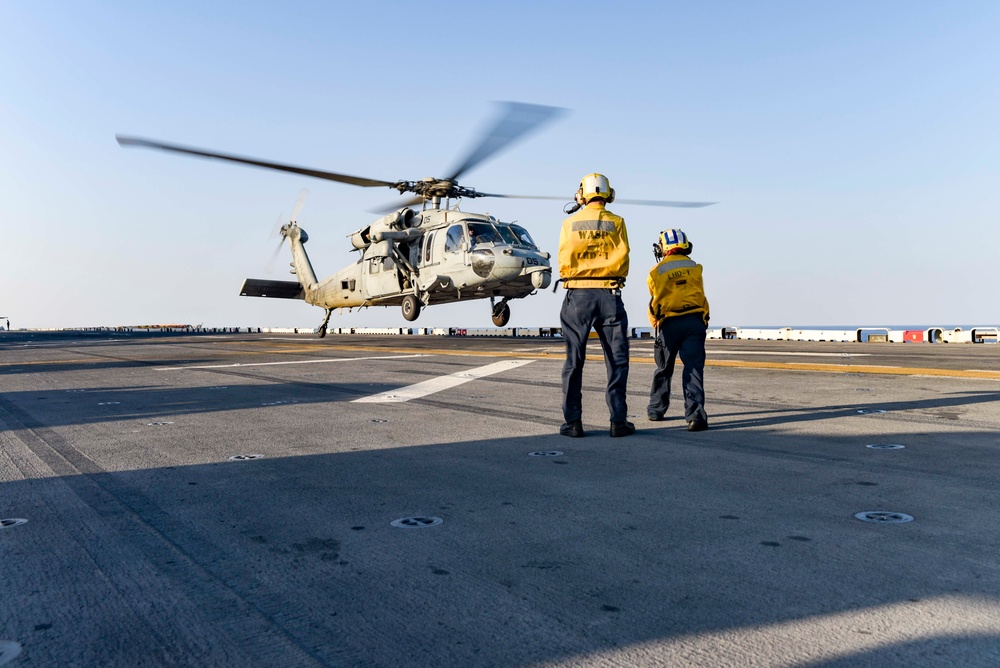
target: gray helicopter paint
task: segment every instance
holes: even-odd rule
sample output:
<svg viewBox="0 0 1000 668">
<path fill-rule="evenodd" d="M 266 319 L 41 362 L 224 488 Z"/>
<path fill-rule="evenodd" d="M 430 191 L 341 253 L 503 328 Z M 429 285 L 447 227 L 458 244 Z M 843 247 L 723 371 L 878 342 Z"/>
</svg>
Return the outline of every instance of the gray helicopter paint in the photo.
<svg viewBox="0 0 1000 668">
<path fill-rule="evenodd" d="M 473 245 L 467 238 L 460 248 L 445 252 L 446 232 L 453 225 L 466 225 L 471 222 L 493 225 L 508 225 L 488 215 L 441 209 L 428 209 L 409 219 L 402 209 L 385 216 L 352 235 L 352 244 L 363 252 L 359 260 L 319 283 L 304 246 L 309 236 L 292 221 L 281 228 L 282 237 L 289 241 L 293 258 L 293 273 L 302 285 L 305 302 L 328 309 L 400 305 L 407 295 L 414 295 L 425 305 L 497 297 L 509 300 L 523 298 L 548 285 L 551 278 L 550 254 L 536 248 L 502 242 Z M 488 271 L 478 270 L 473 260 L 479 256 L 492 258 Z M 535 276 L 546 272 L 548 280 Z"/>
</svg>

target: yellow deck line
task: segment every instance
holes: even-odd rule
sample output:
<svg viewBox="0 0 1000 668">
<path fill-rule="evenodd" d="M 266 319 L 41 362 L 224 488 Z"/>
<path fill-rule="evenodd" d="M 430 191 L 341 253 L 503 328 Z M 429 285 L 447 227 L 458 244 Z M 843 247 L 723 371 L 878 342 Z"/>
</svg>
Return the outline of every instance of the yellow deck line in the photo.
<svg viewBox="0 0 1000 668">
<path fill-rule="evenodd" d="M 912 367 L 879 366 L 875 365 L 838 365 L 834 364 L 763 362 L 745 362 L 730 360 L 708 360 L 706 366 L 765 369 L 822 372 L 827 373 L 842 373 L 917 376 L 934 376 L 943 377 L 1000 380 L 1000 371 L 978 370 L 958 370 Z"/>
<path fill-rule="evenodd" d="M 753 369 L 765 369 L 846 374 L 850 373 L 913 376 L 929 376 L 1000 380 L 1000 371 L 978 370 L 956 370 L 914 367 L 903 367 L 868 365 L 852 365 L 788 362 L 777 362 L 722 360 L 708 360 L 705 366 Z M 325 345 L 324 349 L 365 352 L 380 351 L 390 351 L 400 353 L 421 353 L 431 355 L 487 357 L 527 358 L 559 360 L 563 359 L 563 353 L 533 353 L 498 351 L 475 351 L 444 349 L 422 349 L 373 347 L 350 345 Z M 649 364 L 654 363 L 652 357 L 630 357 L 630 363 Z M 315 347 L 306 348 L 300 347 L 291 352 L 317 351 Z M 602 361 L 604 356 L 588 355 L 587 360 Z"/>
<path fill-rule="evenodd" d="M 952 378 L 1000 380 L 1000 371 L 980 370 L 956 370 L 932 368 L 786 362 L 742 361 L 736 360 L 710 360 L 706 361 L 706 366 L 749 369 L 816 372 L 823 373 L 946 377 Z M 471 357 L 525 358 L 563 360 L 563 353 L 534 353 L 484 350 L 478 351 L 447 349 L 430 349 L 372 346 L 344 345 L 303 345 L 296 343 L 283 344 L 274 342 L 233 341 L 229 345 L 266 345 L 269 349 L 226 353 L 227 355 L 244 354 L 276 354 L 315 353 L 327 350 L 358 352 L 391 352 L 395 353 Z M 16 363 L 1 363 L 0 367 L 25 367 L 34 365 L 107 363 L 107 358 L 95 359 L 31 361 Z M 630 363 L 653 364 L 652 357 L 630 357 Z M 588 355 L 587 360 L 602 361 L 604 356 Z"/>
</svg>

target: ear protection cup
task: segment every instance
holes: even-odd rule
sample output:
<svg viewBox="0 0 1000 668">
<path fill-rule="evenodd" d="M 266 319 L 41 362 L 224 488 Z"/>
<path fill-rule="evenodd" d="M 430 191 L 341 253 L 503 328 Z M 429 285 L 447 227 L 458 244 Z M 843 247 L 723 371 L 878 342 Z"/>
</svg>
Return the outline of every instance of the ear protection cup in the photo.
<svg viewBox="0 0 1000 668">
<path fill-rule="evenodd" d="M 610 203 L 614 202 L 615 196 L 615 192 L 614 188 L 610 188 L 610 194 L 608 198 L 607 199 L 607 203 L 611 204 Z"/>
</svg>

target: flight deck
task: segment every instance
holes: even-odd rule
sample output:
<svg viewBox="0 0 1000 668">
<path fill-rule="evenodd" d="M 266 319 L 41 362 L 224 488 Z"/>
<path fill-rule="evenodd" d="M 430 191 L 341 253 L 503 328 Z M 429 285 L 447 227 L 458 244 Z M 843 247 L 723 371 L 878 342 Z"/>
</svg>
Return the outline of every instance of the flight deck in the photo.
<svg viewBox="0 0 1000 668">
<path fill-rule="evenodd" d="M 0 665 L 210 666 L 1000 666 L 1000 347 L 989 345 L 709 340 L 705 380 L 710 429 L 697 434 L 685 431 L 678 366 L 666 422 L 647 422 L 645 408 L 652 370 L 652 340 L 632 340 L 628 411 L 639 430 L 631 438 L 609 438 L 604 366 L 596 340 L 584 374 L 584 439 L 559 437 L 563 348 L 560 339 L 337 335 L 3 332 L 0 340 Z"/>
</svg>

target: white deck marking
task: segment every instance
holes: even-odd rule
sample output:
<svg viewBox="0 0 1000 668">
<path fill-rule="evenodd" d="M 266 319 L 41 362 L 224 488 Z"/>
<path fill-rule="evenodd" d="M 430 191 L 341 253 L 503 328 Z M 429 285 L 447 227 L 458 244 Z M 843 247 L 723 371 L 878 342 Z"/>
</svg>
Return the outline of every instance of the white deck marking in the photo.
<svg viewBox="0 0 1000 668">
<path fill-rule="evenodd" d="M 535 360 L 506 360 L 484 366 L 420 382 L 412 385 L 354 400 L 355 403 L 399 403 L 419 398 L 458 386 L 470 381 L 492 375 L 523 366 Z"/>
<path fill-rule="evenodd" d="M 154 368 L 158 371 L 174 371 L 179 370 L 202 369 L 236 368 L 262 366 L 329 363 L 336 362 L 368 361 L 372 360 L 403 359 L 422 357 L 427 357 L 432 355 L 414 354 L 408 355 L 380 356 L 346 358 L 331 358 L 312 360 L 297 360 L 273 362 L 247 363 L 239 363 L 216 365 L 183 366 L 163 367 Z"/>
</svg>

